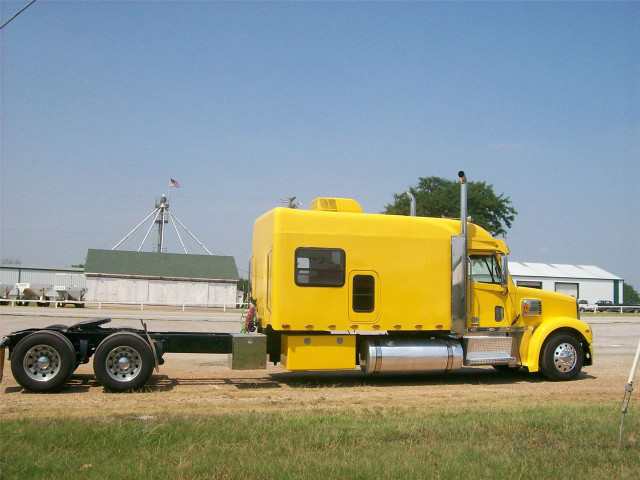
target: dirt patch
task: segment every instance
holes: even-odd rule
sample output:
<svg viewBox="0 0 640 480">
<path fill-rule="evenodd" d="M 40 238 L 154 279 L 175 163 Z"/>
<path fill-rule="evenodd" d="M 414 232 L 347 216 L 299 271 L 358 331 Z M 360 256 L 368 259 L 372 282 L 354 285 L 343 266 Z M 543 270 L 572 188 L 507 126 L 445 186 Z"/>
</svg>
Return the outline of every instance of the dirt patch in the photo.
<svg viewBox="0 0 640 480">
<path fill-rule="evenodd" d="M 356 371 L 339 373 L 333 372 L 300 373 L 286 372 L 274 367 L 267 370 L 239 372 L 215 365 L 204 367 L 192 361 L 185 365 L 162 368 L 161 375 L 155 375 L 143 391 L 128 393 L 110 393 L 97 383 L 89 365 L 81 366 L 64 389 L 54 394 L 38 394 L 26 392 L 9 376 L 4 378 L 0 394 L 2 418 L 31 417 L 88 417 L 122 415 L 146 415 L 180 413 L 199 414 L 235 412 L 249 410 L 349 409 L 379 411 L 400 407 L 465 406 L 566 403 L 574 402 L 619 402 L 626 380 L 626 374 L 614 366 L 587 367 L 577 380 L 569 382 L 551 382 L 543 380 L 539 375 L 526 373 L 504 374 L 489 368 L 466 369 L 447 375 L 402 375 L 367 377 Z"/>
</svg>

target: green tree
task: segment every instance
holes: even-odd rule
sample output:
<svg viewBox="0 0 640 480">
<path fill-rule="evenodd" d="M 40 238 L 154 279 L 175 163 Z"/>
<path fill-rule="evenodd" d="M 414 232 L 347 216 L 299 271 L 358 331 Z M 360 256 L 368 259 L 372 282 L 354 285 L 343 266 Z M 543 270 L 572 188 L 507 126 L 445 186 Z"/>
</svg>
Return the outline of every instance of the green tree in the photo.
<svg viewBox="0 0 640 480">
<path fill-rule="evenodd" d="M 496 195 L 492 185 L 488 185 L 484 182 L 468 182 L 468 213 L 474 223 L 484 228 L 494 236 L 506 235 L 506 228 L 510 228 L 517 212 L 512 206 L 510 198 L 503 195 L 505 194 Z M 409 189 L 416 199 L 416 214 L 420 216 L 454 218 L 460 218 L 460 185 L 458 181 L 431 176 L 433 177 L 420 177 L 418 185 Z M 410 210 L 410 202 L 406 193 L 393 193 L 394 202 L 385 206 L 384 214 L 408 215 Z"/>
<path fill-rule="evenodd" d="M 623 285 L 623 294 L 624 304 L 631 305 L 640 305 L 640 295 L 631 284 L 625 283 Z"/>
<path fill-rule="evenodd" d="M 249 288 L 249 281 L 248 279 L 240 278 L 239 282 L 238 280 L 237 289 L 239 291 L 248 292 Z"/>
</svg>

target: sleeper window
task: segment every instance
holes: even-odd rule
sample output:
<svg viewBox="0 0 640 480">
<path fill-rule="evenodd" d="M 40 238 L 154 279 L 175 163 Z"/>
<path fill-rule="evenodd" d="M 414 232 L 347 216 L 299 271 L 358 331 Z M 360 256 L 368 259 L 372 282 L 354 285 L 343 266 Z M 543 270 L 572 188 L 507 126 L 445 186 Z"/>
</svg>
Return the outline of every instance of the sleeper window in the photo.
<svg viewBox="0 0 640 480">
<path fill-rule="evenodd" d="M 343 286 L 345 282 L 345 252 L 341 249 L 300 247 L 295 251 L 295 283 L 299 286 L 315 286 L 338 287 Z"/>
</svg>

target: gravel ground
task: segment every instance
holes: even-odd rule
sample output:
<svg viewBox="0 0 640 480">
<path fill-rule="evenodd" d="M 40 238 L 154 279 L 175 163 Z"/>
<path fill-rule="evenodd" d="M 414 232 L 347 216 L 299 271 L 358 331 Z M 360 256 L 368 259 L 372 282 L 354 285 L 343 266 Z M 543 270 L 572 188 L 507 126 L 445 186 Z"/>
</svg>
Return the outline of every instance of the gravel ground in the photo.
<svg viewBox="0 0 640 480">
<path fill-rule="evenodd" d="M 276 366 L 256 371 L 234 371 L 227 369 L 227 355 L 165 354 L 165 363 L 142 391 L 131 393 L 109 393 L 96 383 L 91 364 L 79 366 L 67 387 L 55 394 L 35 394 L 24 391 L 12 378 L 9 365 L 5 365 L 4 378 L 0 387 L 0 412 L 3 418 L 30 417 L 100 417 L 117 415 L 192 414 L 221 414 L 246 410 L 341 409 L 368 412 L 384 411 L 399 407 L 418 408 L 460 406 L 484 408 L 488 405 L 547 404 L 574 402 L 608 402 L 618 408 L 640 336 L 640 317 L 622 316 L 594 316 L 583 318 L 593 327 L 595 365 L 585 368 L 577 380 L 569 382 L 547 382 L 538 375 L 525 373 L 501 374 L 490 368 L 466 368 L 450 374 L 402 375 L 367 377 L 357 371 L 335 372 L 287 372 Z M 0 312 L 0 335 L 21 329 L 61 323 L 70 324 L 90 318 L 113 317 L 112 325 L 139 327 L 141 318 L 146 321 L 149 330 L 176 331 L 239 332 L 240 312 L 170 312 L 110 311 L 1 307 Z"/>
</svg>

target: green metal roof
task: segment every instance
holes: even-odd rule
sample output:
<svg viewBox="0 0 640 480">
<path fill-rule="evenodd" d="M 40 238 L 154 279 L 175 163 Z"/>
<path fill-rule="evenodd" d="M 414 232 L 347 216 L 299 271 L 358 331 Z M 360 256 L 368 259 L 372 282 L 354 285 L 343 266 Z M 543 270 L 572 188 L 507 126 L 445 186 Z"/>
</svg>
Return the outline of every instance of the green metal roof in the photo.
<svg viewBox="0 0 640 480">
<path fill-rule="evenodd" d="M 88 249 L 85 267 L 85 275 L 116 275 L 146 277 L 222 280 L 238 281 L 239 277 L 234 257 L 225 256 L 180 254 Z"/>
</svg>

